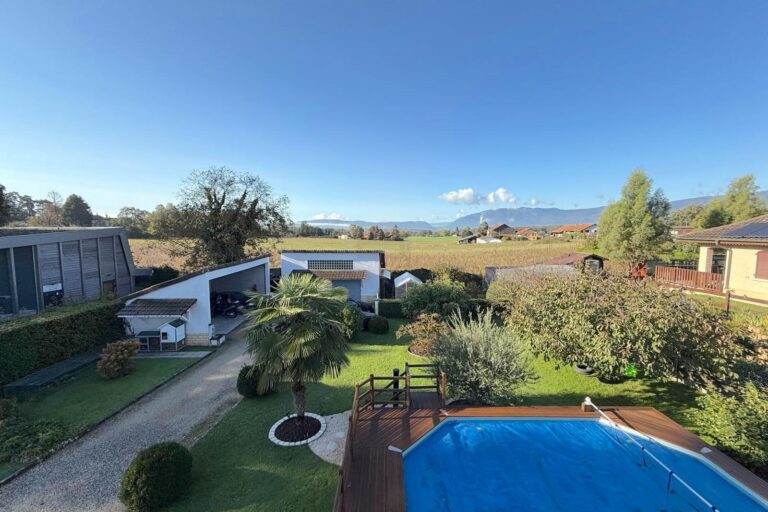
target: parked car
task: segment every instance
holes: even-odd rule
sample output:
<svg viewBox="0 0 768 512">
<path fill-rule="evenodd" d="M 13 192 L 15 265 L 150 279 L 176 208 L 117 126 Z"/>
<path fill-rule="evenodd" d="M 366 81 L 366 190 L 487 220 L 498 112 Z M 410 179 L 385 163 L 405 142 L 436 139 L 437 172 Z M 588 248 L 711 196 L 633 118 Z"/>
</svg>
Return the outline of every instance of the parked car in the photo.
<svg viewBox="0 0 768 512">
<path fill-rule="evenodd" d="M 212 292 L 210 298 L 211 311 L 214 316 L 220 315 L 229 318 L 234 318 L 246 307 L 245 303 L 232 296 L 228 293 L 220 292 Z"/>
<path fill-rule="evenodd" d="M 358 301 L 354 299 L 348 298 L 347 303 L 349 306 L 358 308 L 363 312 L 367 312 L 374 313 L 375 309 L 373 304 L 366 302 Z"/>
</svg>

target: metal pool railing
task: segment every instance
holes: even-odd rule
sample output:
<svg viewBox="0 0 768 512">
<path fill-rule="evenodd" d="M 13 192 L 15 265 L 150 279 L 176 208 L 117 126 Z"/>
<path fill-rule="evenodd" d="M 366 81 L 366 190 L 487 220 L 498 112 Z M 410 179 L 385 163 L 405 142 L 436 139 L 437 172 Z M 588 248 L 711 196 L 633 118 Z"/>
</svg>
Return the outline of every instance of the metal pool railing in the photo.
<svg viewBox="0 0 768 512">
<path fill-rule="evenodd" d="M 585 405 L 589 406 L 618 431 L 622 432 L 629 440 L 640 448 L 643 461 L 643 465 L 647 465 L 646 455 L 658 464 L 667 474 L 667 492 L 670 492 L 673 479 L 682 485 L 699 500 L 712 512 L 719 512 L 715 505 L 711 503 L 682 478 L 632 436 L 622 429 L 620 425 L 613 420 L 601 410 L 598 406 L 593 403 L 589 397 L 586 397 L 584 401 Z"/>
</svg>

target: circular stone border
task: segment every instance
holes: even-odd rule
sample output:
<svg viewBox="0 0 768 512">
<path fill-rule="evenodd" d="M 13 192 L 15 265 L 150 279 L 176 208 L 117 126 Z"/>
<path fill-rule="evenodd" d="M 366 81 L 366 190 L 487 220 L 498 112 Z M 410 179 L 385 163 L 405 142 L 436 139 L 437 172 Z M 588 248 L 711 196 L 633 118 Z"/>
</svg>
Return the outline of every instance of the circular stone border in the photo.
<svg viewBox="0 0 768 512">
<path fill-rule="evenodd" d="M 310 417 L 316 419 L 320 422 L 320 430 L 311 437 L 305 440 L 294 442 L 290 442 L 282 441 L 275 436 L 275 432 L 281 424 L 290 419 L 297 417 L 298 415 L 294 413 L 279 420 L 272 426 L 269 432 L 269 440 L 280 446 L 297 446 L 307 444 L 319 438 L 325 432 L 327 424 L 324 417 L 313 413 L 305 413 L 305 417 Z"/>
</svg>

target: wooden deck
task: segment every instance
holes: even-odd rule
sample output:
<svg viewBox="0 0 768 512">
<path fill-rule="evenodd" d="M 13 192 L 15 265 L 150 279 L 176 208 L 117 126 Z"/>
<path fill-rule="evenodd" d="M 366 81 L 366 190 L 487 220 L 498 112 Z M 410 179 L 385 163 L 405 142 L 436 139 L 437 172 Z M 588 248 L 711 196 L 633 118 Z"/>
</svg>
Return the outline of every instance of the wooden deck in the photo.
<svg viewBox="0 0 768 512">
<path fill-rule="evenodd" d="M 395 512 L 406 511 L 405 501 L 402 456 L 399 452 L 407 449 L 448 417 L 545 417 L 596 418 L 595 412 L 583 412 L 579 406 L 487 407 L 462 407 L 441 409 L 437 407 L 415 408 L 416 404 L 429 403 L 439 399 L 433 392 L 431 397 L 420 397 L 412 402 L 411 408 L 382 408 L 361 410 L 350 428 L 354 430 L 347 439 L 353 441 L 348 447 L 341 473 L 335 508 L 336 512 L 364 511 L 371 512 Z M 601 406 L 602 410 L 617 423 L 699 454 L 704 447 L 712 451 L 702 455 L 742 482 L 757 494 L 768 499 L 768 484 L 728 457 L 710 446 L 655 409 L 648 407 L 613 407 Z"/>
</svg>

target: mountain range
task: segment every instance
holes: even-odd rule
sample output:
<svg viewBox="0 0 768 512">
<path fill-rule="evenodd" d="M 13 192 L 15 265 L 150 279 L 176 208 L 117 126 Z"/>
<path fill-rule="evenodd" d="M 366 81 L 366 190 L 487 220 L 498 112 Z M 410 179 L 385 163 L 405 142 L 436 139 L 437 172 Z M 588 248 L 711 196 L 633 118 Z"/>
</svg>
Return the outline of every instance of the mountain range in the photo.
<svg viewBox="0 0 768 512">
<path fill-rule="evenodd" d="M 512 226 L 523 227 L 521 226 L 539 227 L 578 223 L 596 223 L 605 206 L 581 209 L 539 208 L 526 207 L 489 209 L 460 217 L 451 222 L 431 223 L 424 221 L 387 221 L 375 222 L 360 220 L 346 220 L 334 219 L 308 220 L 307 223 L 314 226 L 343 229 L 353 224 L 366 228 L 375 225 L 383 229 L 390 229 L 397 224 L 399 229 L 409 231 L 447 229 L 469 227 L 474 228 L 484 220 L 490 225 L 505 223 Z M 698 197 L 670 201 L 673 210 L 679 209 L 692 204 L 705 204 L 717 196 L 702 196 Z M 768 202 L 768 191 L 762 191 L 757 194 Z"/>
</svg>

